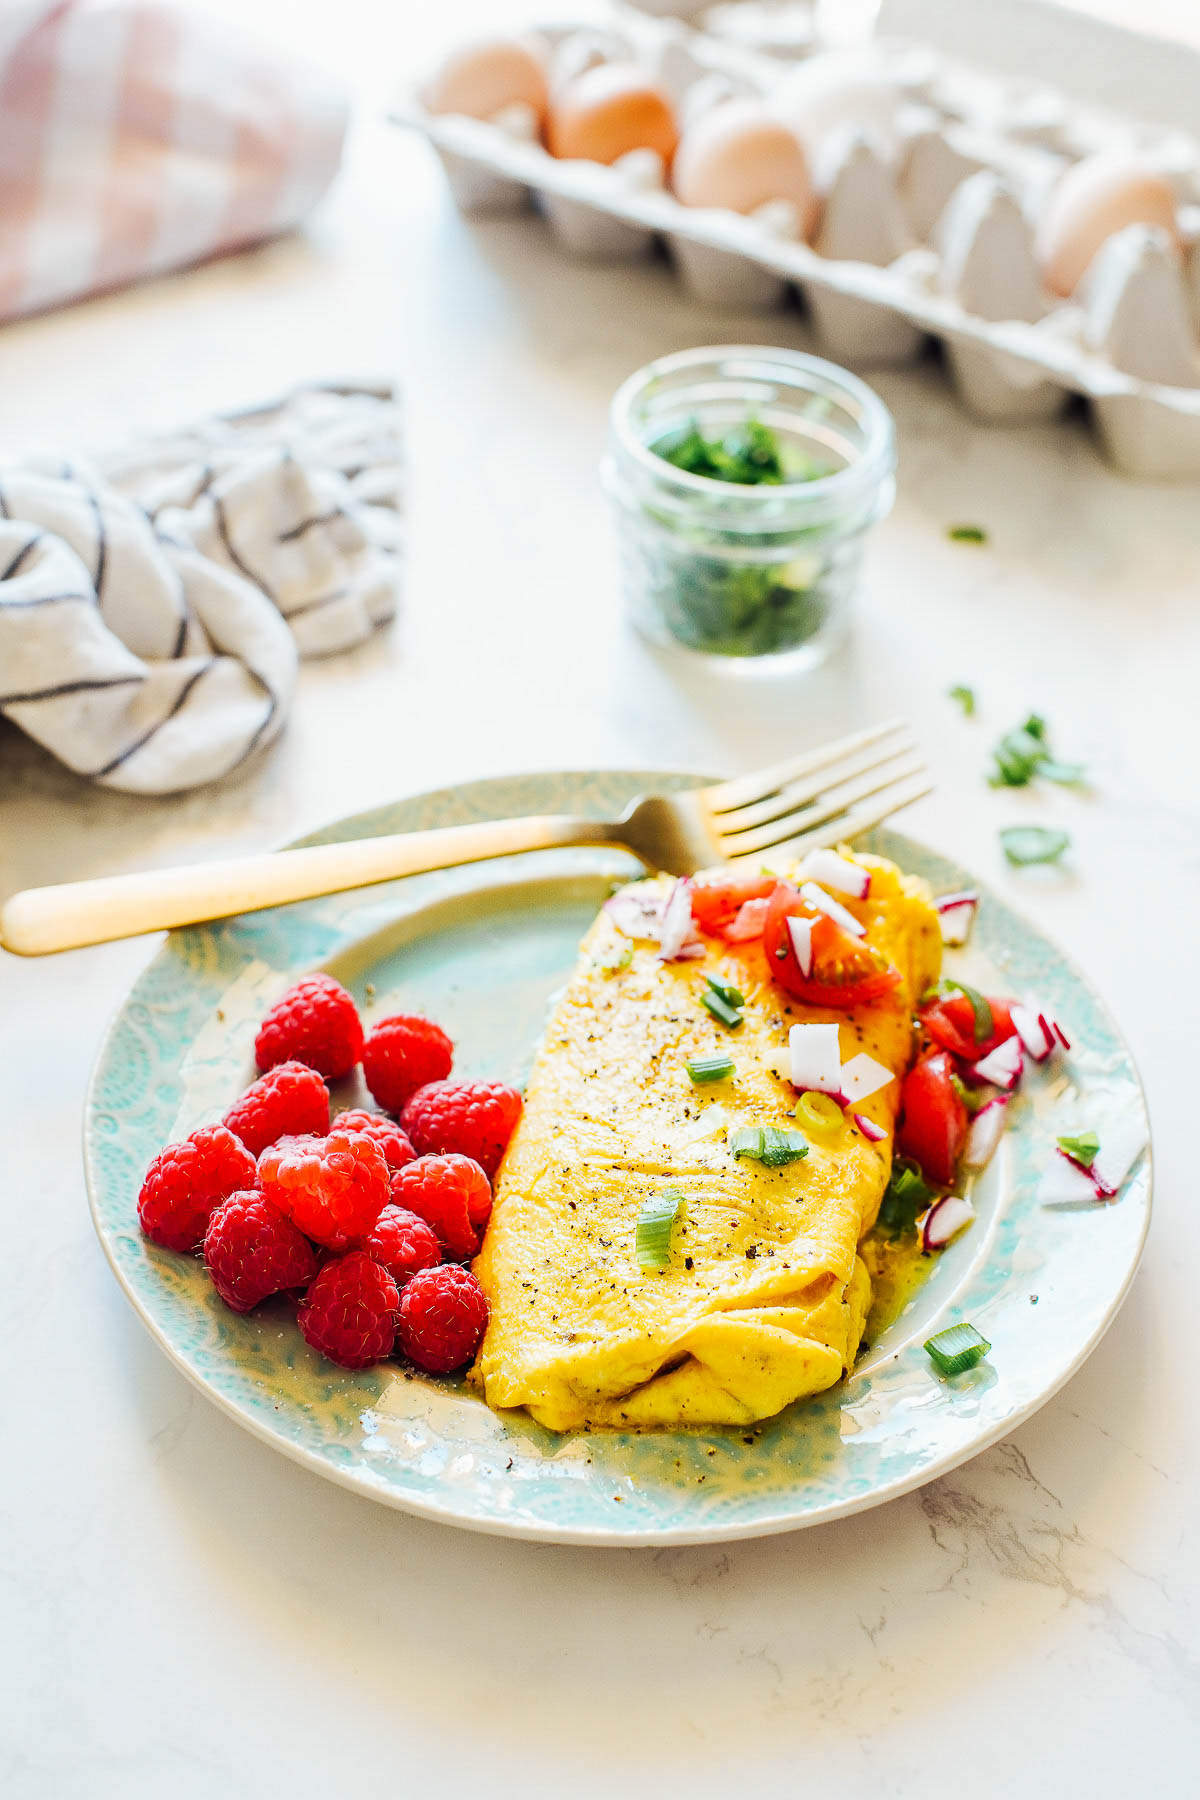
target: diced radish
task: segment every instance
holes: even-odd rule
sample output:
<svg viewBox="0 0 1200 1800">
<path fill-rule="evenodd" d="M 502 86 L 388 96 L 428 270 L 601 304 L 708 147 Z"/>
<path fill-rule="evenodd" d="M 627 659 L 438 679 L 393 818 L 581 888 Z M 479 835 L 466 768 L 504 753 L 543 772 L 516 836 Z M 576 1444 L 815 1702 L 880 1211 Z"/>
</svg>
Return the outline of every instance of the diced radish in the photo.
<svg viewBox="0 0 1200 1800">
<path fill-rule="evenodd" d="M 674 883 L 662 911 L 660 934 L 660 957 L 664 962 L 676 959 L 693 933 L 693 921 L 690 882 L 681 878 Z"/>
<path fill-rule="evenodd" d="M 854 1122 L 867 1140 L 874 1143 L 882 1142 L 887 1138 L 888 1134 L 886 1130 L 864 1114 L 855 1111 L 852 1116 Z"/>
<path fill-rule="evenodd" d="M 789 914 L 786 921 L 790 939 L 801 975 L 806 978 L 811 976 L 813 965 L 812 932 L 813 923 L 811 919 Z"/>
<path fill-rule="evenodd" d="M 1030 1008 L 1015 1002 L 1010 1009 L 1012 1023 L 1025 1049 L 1036 1062 L 1043 1062 L 1050 1056 L 1056 1047 L 1054 1035 L 1043 1015 L 1034 1013 Z"/>
<path fill-rule="evenodd" d="M 1059 1152 L 1050 1158 L 1040 1180 L 1037 1197 L 1041 1205 L 1092 1203 L 1102 1197 L 1088 1171 L 1070 1158 Z"/>
<path fill-rule="evenodd" d="M 744 902 L 732 922 L 724 928 L 724 935 L 728 941 L 736 942 L 748 941 L 762 937 L 769 901 L 765 897 Z"/>
<path fill-rule="evenodd" d="M 658 895 L 641 890 L 635 891 L 625 887 L 606 901 L 605 910 L 609 913 L 619 930 L 629 937 L 660 941 L 662 932 L 662 901 Z"/>
<path fill-rule="evenodd" d="M 943 943 L 955 946 L 967 943 L 979 901 L 979 895 L 971 891 L 961 891 L 941 897 L 935 901 L 940 923 Z"/>
<path fill-rule="evenodd" d="M 810 905 L 830 918 L 850 935 L 860 937 L 866 935 L 866 927 L 850 912 L 813 881 L 805 880 L 800 887 L 800 896 Z"/>
<path fill-rule="evenodd" d="M 794 1025 L 789 1032 L 790 1076 L 792 1084 L 799 1090 L 821 1092 L 840 1098 L 842 1072 L 838 1026 L 834 1024 L 807 1023 Z"/>
<path fill-rule="evenodd" d="M 871 872 L 828 848 L 820 848 L 811 853 L 805 860 L 802 873 L 808 879 L 860 900 L 866 899 L 870 893 Z"/>
<path fill-rule="evenodd" d="M 983 1169 L 990 1160 L 1003 1134 L 1007 1099 L 997 1098 L 986 1103 L 974 1117 L 969 1130 L 964 1151 L 964 1159 L 967 1166 L 974 1169 Z"/>
<path fill-rule="evenodd" d="M 1103 1198 L 1115 1197 L 1146 1145 L 1147 1135 L 1144 1119 L 1132 1113 L 1129 1117 L 1110 1119 L 1104 1126 L 1099 1149 L 1089 1171 L 1099 1190 L 1104 1189 Z"/>
<path fill-rule="evenodd" d="M 1061 1026 L 1055 1021 L 1046 1021 L 1043 1017 L 1042 1024 L 1048 1024 L 1053 1031 L 1063 1049 L 1067 1051 L 1071 1050 L 1071 1045 L 1070 1041 L 1066 1036 Z"/>
<path fill-rule="evenodd" d="M 847 1101 L 853 1103 L 861 1101 L 878 1091 L 894 1079 L 892 1072 L 863 1051 L 842 1065 L 840 1073 L 840 1088 Z"/>
<path fill-rule="evenodd" d="M 972 1066 L 971 1073 L 975 1079 L 1011 1091 L 1020 1079 L 1023 1066 L 1023 1052 L 1020 1037 L 1014 1036 L 1003 1041 L 985 1057 Z"/>
<path fill-rule="evenodd" d="M 925 1215 L 922 1234 L 923 1248 L 927 1251 L 943 1249 L 955 1235 L 975 1218 L 975 1211 L 970 1201 L 957 1195 L 950 1194 L 936 1202 Z"/>
<path fill-rule="evenodd" d="M 693 937 L 683 944 L 673 959 L 663 959 L 680 961 L 699 960 L 707 956 L 707 947 L 701 939 Z"/>
</svg>

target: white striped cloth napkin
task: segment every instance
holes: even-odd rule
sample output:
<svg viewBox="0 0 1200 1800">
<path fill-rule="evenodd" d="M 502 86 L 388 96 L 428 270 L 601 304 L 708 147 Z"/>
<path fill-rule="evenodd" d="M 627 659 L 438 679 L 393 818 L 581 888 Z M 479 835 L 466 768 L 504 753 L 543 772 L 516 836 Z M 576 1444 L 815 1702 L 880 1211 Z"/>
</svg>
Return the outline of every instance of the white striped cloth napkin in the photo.
<svg viewBox="0 0 1200 1800">
<path fill-rule="evenodd" d="M 401 446 L 399 401 L 389 385 L 310 387 L 254 412 L 212 419 L 185 433 L 130 446 L 87 461 L 39 458 L 0 470 L 0 711 L 73 770 L 111 787 L 150 795 L 179 791 L 226 775 L 279 733 L 292 703 L 299 657 L 326 655 L 359 643 L 395 611 L 400 577 Z"/>
<path fill-rule="evenodd" d="M 0 318 L 36 311 L 266 238 L 293 227 L 321 197 L 338 168 L 347 118 L 346 101 L 330 81 L 288 58 L 242 41 L 229 27 L 152 0 L 0 0 Z"/>
</svg>

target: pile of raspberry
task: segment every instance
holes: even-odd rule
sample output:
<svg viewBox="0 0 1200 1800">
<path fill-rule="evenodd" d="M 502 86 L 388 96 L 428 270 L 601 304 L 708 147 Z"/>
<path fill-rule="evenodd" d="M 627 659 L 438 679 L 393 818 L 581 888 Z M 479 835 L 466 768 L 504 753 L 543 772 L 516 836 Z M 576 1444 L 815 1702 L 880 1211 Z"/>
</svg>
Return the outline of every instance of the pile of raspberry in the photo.
<svg viewBox="0 0 1200 1800">
<path fill-rule="evenodd" d="M 148 1238 L 174 1252 L 200 1251 L 220 1298 L 235 1311 L 246 1311 L 275 1294 L 295 1294 L 300 1328 L 308 1343 L 343 1368 L 363 1368 L 398 1352 L 421 1370 L 447 1374 L 473 1359 L 488 1321 L 486 1297 L 467 1263 L 477 1253 L 492 1206 L 492 1180 L 522 1109 L 521 1095 L 503 1084 L 450 1081 L 454 1045 L 437 1025 L 423 1016 L 399 1014 L 383 1019 L 366 1034 L 351 995 L 334 978 L 320 972 L 304 977 L 269 1010 L 258 1031 L 254 1050 L 260 1075 L 218 1123 L 160 1151 L 148 1169 L 138 1197 L 138 1220 Z M 379 1111 L 347 1110 L 332 1118 L 328 1083 L 349 1076 L 358 1064 Z"/>
</svg>

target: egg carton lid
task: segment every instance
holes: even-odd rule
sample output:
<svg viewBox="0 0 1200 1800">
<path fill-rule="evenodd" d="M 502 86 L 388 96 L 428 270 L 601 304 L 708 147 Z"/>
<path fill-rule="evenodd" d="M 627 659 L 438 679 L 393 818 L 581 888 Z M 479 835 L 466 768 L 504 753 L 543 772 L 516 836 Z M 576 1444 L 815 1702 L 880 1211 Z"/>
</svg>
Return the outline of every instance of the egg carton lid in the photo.
<svg viewBox="0 0 1200 1800">
<path fill-rule="evenodd" d="M 1188 43 L 1144 33 L 1047 0 L 881 0 L 875 35 L 916 40 L 950 58 L 985 68 L 993 74 L 1046 83 L 1082 102 L 1149 123 L 1194 133 L 1200 113 L 1200 6 L 1196 10 L 1196 42 Z"/>
</svg>

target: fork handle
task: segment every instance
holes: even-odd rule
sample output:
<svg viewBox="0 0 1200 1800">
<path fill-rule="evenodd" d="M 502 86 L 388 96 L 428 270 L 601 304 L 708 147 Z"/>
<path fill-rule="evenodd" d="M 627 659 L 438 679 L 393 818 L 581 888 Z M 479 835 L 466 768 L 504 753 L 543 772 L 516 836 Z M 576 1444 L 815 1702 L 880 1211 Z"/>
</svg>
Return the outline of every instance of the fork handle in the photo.
<svg viewBox="0 0 1200 1800">
<path fill-rule="evenodd" d="M 571 816 L 545 816 L 489 822 L 266 853 L 27 890 L 12 895 L 0 910 L 0 946 L 19 955 L 41 955 L 260 909 L 489 858 L 567 846 L 621 844 L 618 825 Z"/>
</svg>

